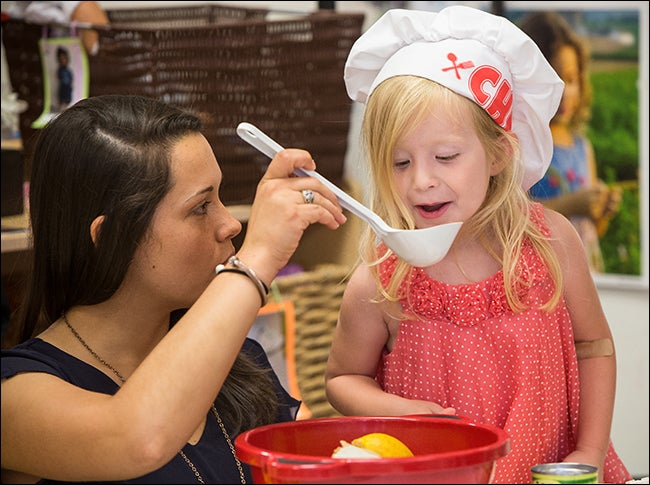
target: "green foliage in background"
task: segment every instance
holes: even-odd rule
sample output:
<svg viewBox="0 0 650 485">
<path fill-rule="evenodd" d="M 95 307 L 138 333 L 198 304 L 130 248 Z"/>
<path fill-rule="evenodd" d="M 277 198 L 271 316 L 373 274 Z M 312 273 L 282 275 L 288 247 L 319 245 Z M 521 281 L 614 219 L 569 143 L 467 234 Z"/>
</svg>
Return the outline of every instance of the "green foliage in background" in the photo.
<svg viewBox="0 0 650 485">
<path fill-rule="evenodd" d="M 600 241 L 607 273 L 634 275 L 640 275 L 641 255 L 640 214 L 638 183 L 634 184 L 624 184 L 623 197 L 620 211 L 611 221 L 607 231 Z"/>
<path fill-rule="evenodd" d="M 619 212 L 612 220 L 606 233 L 600 240 L 607 273 L 635 275 L 640 275 L 641 267 L 641 244 L 639 194 L 638 184 L 640 163 L 639 152 L 639 100 L 637 87 L 638 67 L 617 70 L 597 71 L 590 73 L 593 90 L 592 118 L 590 122 L 588 135 L 593 145 L 599 176 L 607 183 L 619 183 L 623 188 L 623 198 Z"/>
<path fill-rule="evenodd" d="M 597 72 L 591 73 L 591 82 L 593 90 L 592 117 L 589 126 L 589 137 L 593 144 L 600 177 L 607 181 L 638 180 L 639 160 L 639 104 L 638 91 L 636 85 L 638 77 L 638 67 L 620 70 Z"/>
</svg>

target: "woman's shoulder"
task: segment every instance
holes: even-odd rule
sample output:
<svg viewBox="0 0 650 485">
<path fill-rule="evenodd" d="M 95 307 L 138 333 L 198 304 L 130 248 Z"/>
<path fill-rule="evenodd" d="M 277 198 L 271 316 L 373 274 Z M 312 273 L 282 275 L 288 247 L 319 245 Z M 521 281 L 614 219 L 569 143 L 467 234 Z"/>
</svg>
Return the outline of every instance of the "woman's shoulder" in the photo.
<svg viewBox="0 0 650 485">
<path fill-rule="evenodd" d="M 106 393 L 114 393 L 118 387 L 109 377 L 98 369 L 84 362 L 53 345 L 39 338 L 33 338 L 9 349 L 3 349 L 1 353 L 2 365 L 2 379 L 9 378 L 22 373 L 46 373 L 57 377 L 65 381 L 88 390 Z"/>
<path fill-rule="evenodd" d="M 8 378 L 23 372 L 46 372 L 61 375 L 61 361 L 63 352 L 48 343 L 36 338 L 33 338 L 8 349 L 2 349 L 1 353 L 2 369 L 2 378 Z"/>
</svg>

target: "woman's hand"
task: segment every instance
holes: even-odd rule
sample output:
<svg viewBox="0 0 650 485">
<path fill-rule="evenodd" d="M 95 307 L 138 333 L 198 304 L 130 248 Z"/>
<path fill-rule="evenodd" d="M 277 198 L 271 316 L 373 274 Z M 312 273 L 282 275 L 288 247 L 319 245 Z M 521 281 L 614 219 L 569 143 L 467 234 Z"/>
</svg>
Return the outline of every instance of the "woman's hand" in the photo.
<svg viewBox="0 0 650 485">
<path fill-rule="evenodd" d="M 296 167 L 314 170 L 316 166 L 309 152 L 298 149 L 285 149 L 277 154 L 271 162 L 265 174 L 258 185 L 243 243 L 238 255 L 242 261 L 254 268 L 262 280 L 269 284 L 281 268 L 285 266 L 294 253 L 305 230 L 313 223 L 320 223 L 332 229 L 336 229 L 347 220 L 335 195 L 318 181 L 310 177 L 296 177 L 293 172 Z M 313 203 L 306 203 L 302 190 L 310 190 L 314 193 Z"/>
</svg>

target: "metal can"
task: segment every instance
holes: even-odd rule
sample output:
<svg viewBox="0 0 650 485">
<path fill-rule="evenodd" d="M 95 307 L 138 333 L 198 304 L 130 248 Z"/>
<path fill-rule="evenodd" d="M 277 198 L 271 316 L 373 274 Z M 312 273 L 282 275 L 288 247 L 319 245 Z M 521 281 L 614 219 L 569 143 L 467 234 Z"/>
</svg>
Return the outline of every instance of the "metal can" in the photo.
<svg viewBox="0 0 650 485">
<path fill-rule="evenodd" d="M 562 463 L 549 463 L 537 465 L 531 468 L 532 478 L 532 483 L 539 484 L 594 484 L 598 483 L 598 471 L 597 467 L 585 464 L 560 462 Z"/>
</svg>

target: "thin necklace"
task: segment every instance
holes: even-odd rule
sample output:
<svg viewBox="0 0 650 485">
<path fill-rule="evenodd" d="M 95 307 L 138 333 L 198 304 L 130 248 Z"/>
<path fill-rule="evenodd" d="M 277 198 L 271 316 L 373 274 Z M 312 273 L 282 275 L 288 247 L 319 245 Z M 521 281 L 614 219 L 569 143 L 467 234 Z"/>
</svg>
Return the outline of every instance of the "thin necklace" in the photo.
<svg viewBox="0 0 650 485">
<path fill-rule="evenodd" d="M 126 378 L 123 377 L 119 371 L 95 352 L 80 335 L 68 320 L 65 311 L 62 316 L 66 325 L 75 337 L 93 357 L 103 365 L 112 371 L 123 384 L 126 382 Z M 230 449 L 239 473 L 241 484 L 247 484 L 242 465 L 236 454 L 232 441 L 218 412 L 214 404 L 212 404 L 211 409 L 226 441 Z M 199 483 L 206 484 L 197 468 L 181 449 L 179 454 L 193 472 Z"/>
</svg>

